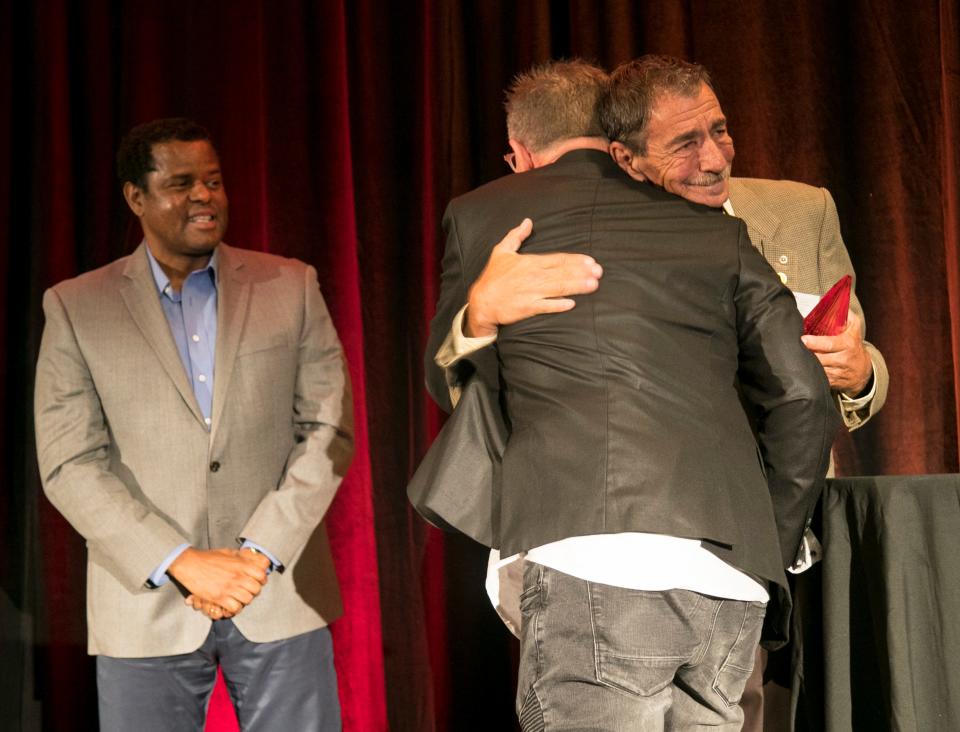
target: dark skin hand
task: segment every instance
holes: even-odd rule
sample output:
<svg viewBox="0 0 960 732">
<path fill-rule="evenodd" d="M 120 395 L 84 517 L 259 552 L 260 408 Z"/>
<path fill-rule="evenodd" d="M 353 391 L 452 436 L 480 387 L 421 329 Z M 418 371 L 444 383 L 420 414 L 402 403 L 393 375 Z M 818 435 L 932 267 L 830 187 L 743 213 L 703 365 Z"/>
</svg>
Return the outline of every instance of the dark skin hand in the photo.
<svg viewBox="0 0 960 732">
<path fill-rule="evenodd" d="M 256 597 L 267 580 L 266 570 L 270 563 L 268 558 L 258 553 L 224 548 L 220 549 L 200 550 L 191 547 L 185 550 L 170 566 L 166 572 L 191 593 L 186 602 L 196 608 L 198 602 L 213 613 L 209 617 L 231 617 L 238 613 Z M 213 608 L 219 608 L 218 614 Z"/>
</svg>

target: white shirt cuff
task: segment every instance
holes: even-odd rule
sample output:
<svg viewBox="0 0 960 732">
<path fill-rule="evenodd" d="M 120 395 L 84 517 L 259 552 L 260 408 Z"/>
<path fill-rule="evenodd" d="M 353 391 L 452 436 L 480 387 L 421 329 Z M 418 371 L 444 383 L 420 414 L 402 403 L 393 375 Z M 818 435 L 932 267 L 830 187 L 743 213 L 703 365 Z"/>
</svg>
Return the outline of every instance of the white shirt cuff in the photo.
<svg viewBox="0 0 960 732">
<path fill-rule="evenodd" d="M 799 553 L 793 565 L 788 568 L 788 571 L 793 574 L 799 574 L 805 571 L 821 560 L 823 555 L 823 550 L 822 546 L 812 530 L 808 527 L 805 531 Z"/>
<path fill-rule="evenodd" d="M 463 358 L 495 342 L 497 338 L 496 334 L 490 336 L 476 337 L 468 337 L 463 334 L 463 319 L 468 306 L 464 305 L 458 312 L 453 321 L 451 329 L 437 353 L 434 360 L 440 368 L 448 369 L 454 365 Z"/>
</svg>

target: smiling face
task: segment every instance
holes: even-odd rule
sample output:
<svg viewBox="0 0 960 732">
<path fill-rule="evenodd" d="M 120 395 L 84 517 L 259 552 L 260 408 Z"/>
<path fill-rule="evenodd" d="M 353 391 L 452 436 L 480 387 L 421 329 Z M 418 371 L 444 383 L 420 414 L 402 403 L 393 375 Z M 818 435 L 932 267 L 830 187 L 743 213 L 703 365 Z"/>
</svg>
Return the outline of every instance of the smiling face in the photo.
<svg viewBox="0 0 960 732">
<path fill-rule="evenodd" d="M 668 92 L 661 95 L 655 102 L 646 130 L 646 144 L 644 152 L 635 152 L 630 156 L 628 172 L 635 177 L 645 179 L 673 193 L 693 202 L 719 208 L 729 196 L 729 177 L 735 152 L 733 142 L 727 130 L 726 118 L 713 91 L 705 84 L 701 84 L 698 93 L 690 96 Z"/>
<path fill-rule="evenodd" d="M 197 269 L 205 265 L 210 255 L 223 238 L 228 223 L 228 200 L 223 186 L 218 156 L 208 140 L 174 141 L 152 144 L 151 151 L 155 169 L 146 174 L 146 186 L 142 189 L 130 182 L 124 184 L 124 195 L 132 211 L 140 219 L 146 241 L 157 261 L 182 271 Z"/>
</svg>

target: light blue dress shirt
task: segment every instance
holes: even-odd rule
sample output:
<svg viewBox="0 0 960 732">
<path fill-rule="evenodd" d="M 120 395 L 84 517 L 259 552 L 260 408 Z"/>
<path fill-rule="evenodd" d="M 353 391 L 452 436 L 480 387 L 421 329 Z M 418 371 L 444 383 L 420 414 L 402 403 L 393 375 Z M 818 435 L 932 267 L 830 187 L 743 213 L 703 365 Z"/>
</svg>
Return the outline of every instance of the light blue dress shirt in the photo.
<svg viewBox="0 0 960 732">
<path fill-rule="evenodd" d="M 179 354 L 208 430 L 212 423 L 212 405 L 217 325 L 217 249 L 213 253 L 207 266 L 188 275 L 182 285 L 180 293 L 174 290 L 169 279 L 151 252 L 149 246 L 145 247 L 162 307 Z M 151 574 L 148 581 L 157 588 L 170 580 L 165 571 L 190 544 L 185 542 L 177 546 Z M 275 557 L 257 544 L 244 540 L 243 547 L 256 549 L 268 557 L 273 568 L 281 566 Z"/>
</svg>

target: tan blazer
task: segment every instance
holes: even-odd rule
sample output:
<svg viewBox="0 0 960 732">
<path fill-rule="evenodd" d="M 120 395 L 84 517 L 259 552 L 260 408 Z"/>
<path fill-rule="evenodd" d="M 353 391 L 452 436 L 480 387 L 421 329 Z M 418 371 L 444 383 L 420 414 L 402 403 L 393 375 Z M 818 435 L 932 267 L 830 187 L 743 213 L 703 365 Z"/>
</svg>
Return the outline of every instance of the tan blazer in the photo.
<svg viewBox="0 0 960 732">
<path fill-rule="evenodd" d="M 339 342 L 319 289 L 314 269 L 298 261 L 220 245 L 218 257 L 218 323 L 211 430 L 207 430 L 166 321 L 143 244 L 132 255 L 53 287 L 44 294 L 45 325 L 37 368 L 35 403 L 39 465 L 46 495 L 86 540 L 88 550 L 87 598 L 89 653 L 125 657 L 172 655 L 196 650 L 207 636 L 211 621 L 183 604 L 182 594 L 173 583 L 149 590 L 145 580 L 173 548 L 186 541 L 199 548 L 235 546 L 241 537 L 263 545 L 284 564 L 284 572 L 274 572 L 258 598 L 234 619 L 242 635 L 255 642 L 275 641 L 321 627 L 341 614 L 340 600 L 323 518 L 351 458 L 352 417 L 349 384 Z"/>
<path fill-rule="evenodd" d="M 736 216 L 745 221 L 751 241 L 791 290 L 822 295 L 845 274 L 856 277 L 842 238 L 835 204 L 828 190 L 795 182 L 745 178 L 732 178 L 730 182 L 730 199 Z M 851 431 L 861 426 L 880 410 L 886 400 L 889 381 L 888 371 L 882 354 L 871 343 L 865 343 L 874 366 L 875 395 L 867 405 L 855 410 L 846 406 L 837 394 L 836 399 L 846 426 Z M 861 306 L 855 294 L 851 297 L 851 308 L 866 325 Z"/>
</svg>

